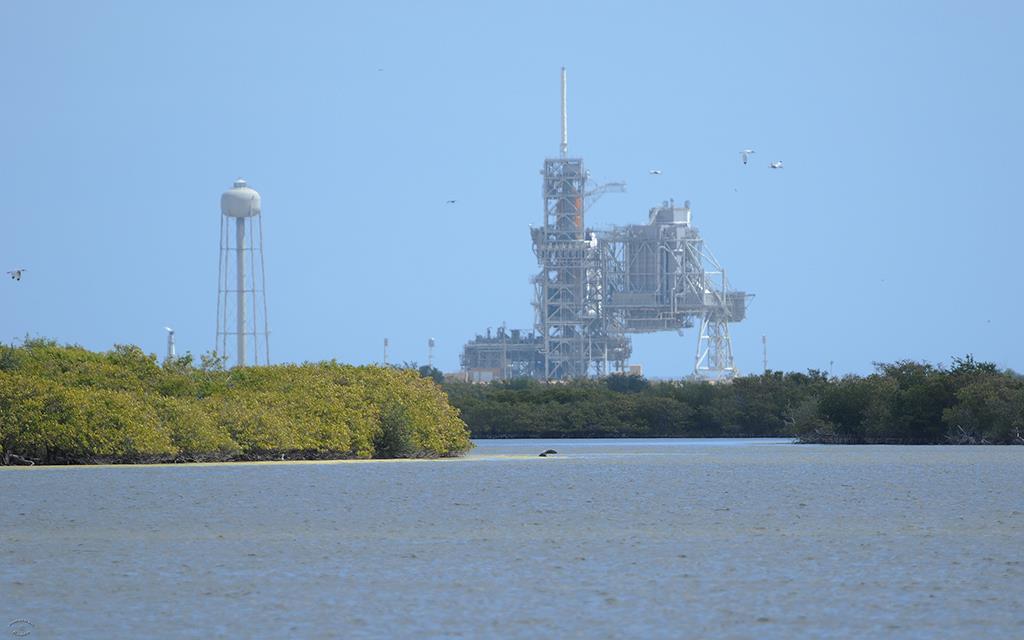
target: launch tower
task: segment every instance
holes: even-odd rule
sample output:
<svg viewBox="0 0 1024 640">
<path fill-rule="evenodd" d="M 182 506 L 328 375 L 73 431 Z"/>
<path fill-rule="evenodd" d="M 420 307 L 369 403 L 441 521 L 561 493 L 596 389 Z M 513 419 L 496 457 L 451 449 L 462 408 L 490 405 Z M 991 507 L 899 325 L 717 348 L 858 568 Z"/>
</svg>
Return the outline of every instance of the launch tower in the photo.
<svg viewBox="0 0 1024 640">
<path fill-rule="evenodd" d="M 648 222 L 595 231 L 585 226 L 586 211 L 603 193 L 625 191 L 624 182 L 590 186 L 582 158 L 568 157 L 566 73 L 561 69 L 561 137 L 559 157 L 545 159 L 542 173 L 543 227 L 531 227 L 532 245 L 540 270 L 533 278 L 536 335 L 519 332 L 480 335 L 465 345 L 461 361 L 468 380 L 479 381 L 526 376 L 552 381 L 624 372 L 633 347 L 627 334 L 683 330 L 699 324 L 700 328 L 692 375 L 705 379 L 727 379 L 736 375 L 728 324 L 744 320 L 748 294 L 730 289 L 725 272 L 692 224 L 690 202 L 678 207 L 671 200 L 649 210 Z"/>
</svg>

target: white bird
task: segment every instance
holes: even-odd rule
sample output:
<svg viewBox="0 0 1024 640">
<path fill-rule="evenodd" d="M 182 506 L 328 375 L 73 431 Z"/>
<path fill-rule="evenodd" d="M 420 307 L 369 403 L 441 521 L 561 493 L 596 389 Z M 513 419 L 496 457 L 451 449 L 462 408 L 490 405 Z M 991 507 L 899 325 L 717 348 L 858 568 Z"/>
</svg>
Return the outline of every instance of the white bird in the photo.
<svg viewBox="0 0 1024 640">
<path fill-rule="evenodd" d="M 22 276 L 23 272 L 27 271 L 27 269 L 22 268 L 6 272 L 14 280 L 20 281 Z"/>
<path fill-rule="evenodd" d="M 649 174 L 652 175 L 661 175 L 662 171 L 657 169 L 651 169 L 653 170 L 649 170 Z"/>
<path fill-rule="evenodd" d="M 782 169 L 783 167 L 783 162 L 781 161 L 774 161 L 769 164 L 770 169 Z"/>
<path fill-rule="evenodd" d="M 172 334 L 174 333 L 174 329 L 165 326 L 165 330 L 170 333 Z"/>
<path fill-rule="evenodd" d="M 746 149 L 740 152 L 740 153 L 743 164 L 746 165 L 748 162 L 748 156 L 755 153 L 755 151 L 751 149 Z"/>
</svg>

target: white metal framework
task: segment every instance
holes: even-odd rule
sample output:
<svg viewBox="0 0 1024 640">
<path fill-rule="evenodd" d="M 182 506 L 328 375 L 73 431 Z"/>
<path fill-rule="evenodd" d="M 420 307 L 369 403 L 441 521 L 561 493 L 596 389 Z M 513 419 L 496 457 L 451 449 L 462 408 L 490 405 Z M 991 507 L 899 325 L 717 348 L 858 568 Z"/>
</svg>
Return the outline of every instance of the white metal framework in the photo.
<svg viewBox="0 0 1024 640">
<path fill-rule="evenodd" d="M 586 298 L 586 266 L 590 244 L 583 239 L 583 199 L 585 192 L 586 176 L 580 159 L 559 158 L 545 160 L 543 175 L 544 226 L 533 230 L 534 251 L 541 267 L 540 273 L 535 277 L 537 328 L 543 339 L 544 378 L 571 378 L 585 375 L 585 352 L 588 324 L 583 308 Z"/>
<path fill-rule="evenodd" d="M 234 184 L 233 188 L 223 194 L 221 201 L 222 214 L 221 218 L 218 284 L 217 325 L 215 351 L 230 362 L 229 337 L 233 337 L 235 348 L 233 366 L 265 365 L 270 363 L 263 241 L 262 220 L 259 194 L 247 186 L 245 180 L 239 179 Z"/>
</svg>

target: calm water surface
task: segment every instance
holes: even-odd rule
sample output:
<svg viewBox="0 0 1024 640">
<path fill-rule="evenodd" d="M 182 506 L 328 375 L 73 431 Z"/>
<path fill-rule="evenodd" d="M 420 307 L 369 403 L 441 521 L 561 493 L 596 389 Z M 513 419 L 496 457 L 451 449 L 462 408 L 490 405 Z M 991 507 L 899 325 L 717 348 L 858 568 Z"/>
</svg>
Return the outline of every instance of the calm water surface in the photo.
<svg viewBox="0 0 1024 640">
<path fill-rule="evenodd" d="M 15 619 L 31 621 L 31 638 L 200 637 L 332 637 L 697 638 L 1024 637 L 1024 447 L 854 447 L 793 445 L 780 440 L 481 440 L 472 454 L 459 460 L 0 469 L 0 633 Z M 537 454 L 550 446 L 559 455 L 540 459 Z"/>
</svg>

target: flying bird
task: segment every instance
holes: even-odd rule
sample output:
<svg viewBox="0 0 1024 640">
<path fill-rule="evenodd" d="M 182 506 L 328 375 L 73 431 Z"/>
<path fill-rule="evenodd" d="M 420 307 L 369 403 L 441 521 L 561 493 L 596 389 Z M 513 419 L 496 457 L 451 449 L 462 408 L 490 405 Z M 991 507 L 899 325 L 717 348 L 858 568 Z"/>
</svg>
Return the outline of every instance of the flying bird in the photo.
<svg viewBox="0 0 1024 640">
<path fill-rule="evenodd" d="M 446 201 L 446 204 L 453 204 L 457 202 L 455 199 L 451 199 Z"/>
<path fill-rule="evenodd" d="M 652 175 L 661 175 L 663 171 L 656 169 L 651 169 L 653 170 L 649 170 L 649 174 Z"/>
<path fill-rule="evenodd" d="M 741 158 L 744 165 L 748 164 L 748 156 L 755 153 L 755 151 L 751 149 L 745 149 L 740 152 Z"/>
<path fill-rule="evenodd" d="M 22 277 L 23 272 L 27 271 L 27 269 L 22 268 L 6 272 L 14 280 L 20 281 Z"/>
<path fill-rule="evenodd" d="M 774 161 L 769 164 L 770 169 L 782 169 L 783 167 L 783 162 L 781 161 Z"/>
</svg>

